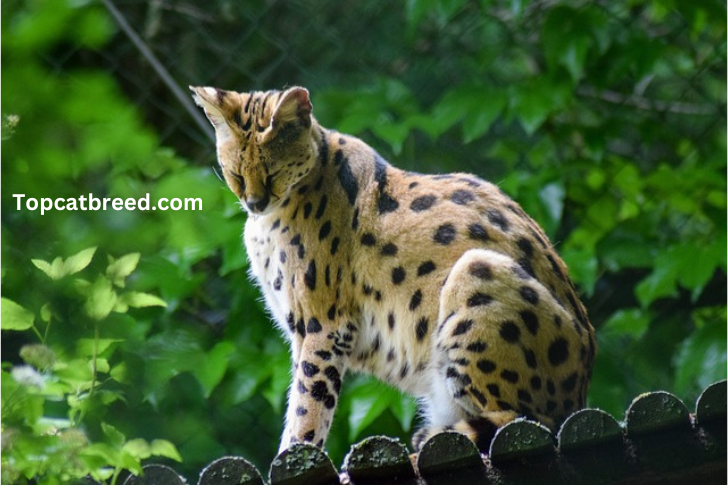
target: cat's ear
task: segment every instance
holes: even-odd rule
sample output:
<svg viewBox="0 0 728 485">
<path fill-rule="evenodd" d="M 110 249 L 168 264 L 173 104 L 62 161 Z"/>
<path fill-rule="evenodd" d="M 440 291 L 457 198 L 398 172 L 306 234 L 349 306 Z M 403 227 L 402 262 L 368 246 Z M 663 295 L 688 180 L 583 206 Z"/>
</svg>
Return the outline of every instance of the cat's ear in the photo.
<svg viewBox="0 0 728 485">
<path fill-rule="evenodd" d="M 232 134 L 230 125 L 231 121 L 231 117 L 236 110 L 239 111 L 241 107 L 239 95 L 236 93 L 211 87 L 198 87 L 188 86 L 193 93 L 193 98 L 197 105 L 203 109 L 208 119 L 214 127 L 218 141 L 224 141 L 230 138 Z"/>
<path fill-rule="evenodd" d="M 311 127 L 311 119 L 312 105 L 310 101 L 309 93 L 305 88 L 299 87 L 293 87 L 284 92 L 281 96 L 275 108 L 271 117 L 271 127 L 274 128 L 293 122 L 299 122 L 303 127 Z"/>
</svg>

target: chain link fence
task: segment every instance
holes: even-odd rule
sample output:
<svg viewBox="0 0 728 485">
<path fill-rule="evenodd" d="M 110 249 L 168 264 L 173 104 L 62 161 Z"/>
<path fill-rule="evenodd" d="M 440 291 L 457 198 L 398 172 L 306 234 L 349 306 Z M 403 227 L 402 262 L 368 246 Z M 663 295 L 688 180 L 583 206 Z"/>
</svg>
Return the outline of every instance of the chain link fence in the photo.
<svg viewBox="0 0 728 485">
<path fill-rule="evenodd" d="M 103 50 L 93 52 L 72 46 L 60 47 L 46 61 L 60 75 L 71 68 L 91 66 L 111 71 L 126 94 L 159 137 L 160 142 L 195 163 L 207 166 L 215 165 L 211 128 L 191 100 L 187 85 L 210 85 L 242 91 L 273 89 L 302 84 L 315 92 L 365 86 L 382 76 L 400 80 L 409 88 L 426 116 L 448 88 L 469 82 L 461 69 L 469 55 L 478 64 L 478 49 L 498 49 L 509 41 L 530 50 L 526 54 L 542 61 L 536 52 L 542 13 L 554 3 L 548 0 L 533 2 L 524 7 L 523 15 L 532 17 L 534 24 L 511 22 L 514 2 L 451 2 L 461 6 L 444 16 L 423 17 L 416 32 L 410 32 L 412 11 L 401 2 L 358 2 L 354 0 L 208 0 L 103 0 L 103 5 L 119 28 Z M 687 137 L 696 145 L 725 123 L 725 100 L 716 98 L 713 78 L 724 78 L 726 56 L 724 44 L 689 53 L 700 60 L 700 70 L 689 70 L 656 88 L 647 76 L 642 85 L 630 77 L 603 90 L 589 80 L 577 88 L 577 95 L 607 110 L 628 109 L 652 118 L 655 123 L 671 127 L 676 136 Z M 634 159 L 676 156 L 652 151 L 636 137 L 611 140 L 610 151 Z M 678 15 L 670 24 L 664 42 L 683 46 L 692 44 L 691 25 Z M 236 416 L 236 429 L 258 434 L 256 415 Z M 495 64 L 487 82 L 505 87 L 513 80 Z M 615 23 L 628 23 L 628 29 L 641 28 L 641 16 L 621 15 Z M 459 152 L 460 136 L 443 140 L 441 151 Z M 496 24 L 514 26 L 491 32 L 479 16 L 490 16 Z M 660 98 L 658 102 L 645 94 L 648 84 L 653 93 L 680 93 L 677 97 Z M 472 170 L 475 162 L 464 159 L 462 170 Z M 504 50 L 501 60 L 518 53 Z M 265 436 L 265 441 L 276 442 L 277 436 Z M 613 16 L 612 9 L 605 4 L 604 10 Z M 647 32 L 651 36 L 661 36 L 662 32 Z M 448 2 L 420 2 L 430 5 Z M 680 57 L 669 61 L 679 65 Z"/>
<path fill-rule="evenodd" d="M 513 42 L 534 48 L 543 11 L 552 6 L 548 0 L 524 5 L 522 16 L 532 18 L 532 22 L 512 23 L 512 9 L 521 2 L 453 2 L 461 5 L 447 13 L 448 23 L 442 23 L 443 16 L 420 22 L 415 36 L 408 29 L 414 3 L 337 1 L 215 0 L 206 2 L 191 0 L 102 0 L 120 28 L 104 50 L 94 53 L 69 48 L 47 60 L 59 71 L 80 63 L 99 65 L 112 72 L 158 134 L 162 144 L 174 147 L 180 154 L 200 163 L 211 163 L 210 128 L 189 99 L 187 85 L 213 85 L 242 91 L 271 89 L 298 84 L 317 91 L 333 87 L 366 85 L 381 74 L 404 81 L 424 107 L 429 105 L 454 84 L 463 82 L 462 61 L 456 53 L 466 58 L 484 45 L 482 38 L 491 35 L 480 18 L 489 16 L 495 23 L 508 26 L 505 33 Z M 706 79 L 715 69 L 725 70 L 725 45 L 715 45 L 711 51 L 691 53 L 702 59 L 700 70 L 685 73 L 670 90 L 681 94 L 678 98 L 654 101 L 642 96 L 652 79 L 625 79 L 625 91 L 600 90 L 588 85 L 579 87 L 577 95 L 603 103 L 607 109 L 621 107 L 658 113 L 655 119 L 670 124 L 666 117 L 674 114 L 697 116 L 695 137 L 725 121 L 724 103 L 716 104 L 715 96 L 706 91 Z M 679 16 L 667 23 L 666 42 L 684 45 L 692 42 L 689 22 Z M 605 12 L 627 28 L 641 27 L 640 11 L 616 17 L 615 9 L 604 5 Z M 493 66 L 489 81 L 504 84 L 510 81 Z M 504 43 L 503 32 L 494 32 L 492 41 L 494 48 Z M 407 30 L 409 42 L 402 44 L 402 32 Z M 419 2 L 435 7 L 439 2 Z M 660 36 L 655 30 L 648 36 Z"/>
</svg>

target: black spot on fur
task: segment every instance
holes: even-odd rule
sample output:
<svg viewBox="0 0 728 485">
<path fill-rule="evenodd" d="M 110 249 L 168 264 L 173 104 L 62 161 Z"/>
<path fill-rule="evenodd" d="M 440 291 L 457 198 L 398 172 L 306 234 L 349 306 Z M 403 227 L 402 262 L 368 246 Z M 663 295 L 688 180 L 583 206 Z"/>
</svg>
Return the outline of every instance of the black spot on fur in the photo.
<svg viewBox="0 0 728 485">
<path fill-rule="evenodd" d="M 395 325 L 395 318 L 393 312 L 389 312 L 388 317 L 388 325 L 390 329 L 393 329 Z"/>
<path fill-rule="evenodd" d="M 466 350 L 472 352 L 477 353 L 481 353 L 487 349 L 487 343 L 479 340 L 469 344 L 466 348 Z"/>
<path fill-rule="evenodd" d="M 563 382 L 562 380 L 561 386 L 562 390 L 566 392 L 571 392 L 575 389 L 578 377 L 577 373 L 574 372 L 567 377 Z"/>
<path fill-rule="evenodd" d="M 491 266 L 485 262 L 479 261 L 474 261 L 469 265 L 468 270 L 469 274 L 483 280 L 491 280 L 493 276 Z"/>
<path fill-rule="evenodd" d="M 487 229 L 480 224 L 476 223 L 471 223 L 473 224 L 468 225 L 468 235 L 470 239 L 477 241 L 486 242 L 490 240 L 489 233 L 488 235 Z"/>
<path fill-rule="evenodd" d="M 530 381 L 530 387 L 535 391 L 536 391 L 540 390 L 542 386 L 542 382 L 540 377 L 538 376 L 533 376 Z"/>
<path fill-rule="evenodd" d="M 456 230 L 453 225 L 448 223 L 449 224 L 444 224 L 438 227 L 432 239 L 437 243 L 443 245 L 449 245 L 455 238 L 456 234 Z"/>
<path fill-rule="evenodd" d="M 520 316 L 523 322 L 529 331 L 532 335 L 536 335 L 538 331 L 540 324 L 539 320 L 536 314 L 528 310 L 520 311 Z"/>
<path fill-rule="evenodd" d="M 503 370 L 502 370 L 500 374 L 501 378 L 502 378 L 508 382 L 513 383 L 517 383 L 519 379 L 519 375 L 516 371 L 505 369 Z"/>
<path fill-rule="evenodd" d="M 500 389 L 498 385 L 494 383 L 491 383 L 486 385 L 486 387 L 488 391 L 491 395 L 492 396 L 496 398 L 500 397 Z"/>
<path fill-rule="evenodd" d="M 333 256 L 337 253 L 340 242 L 340 240 L 338 237 L 334 237 L 331 243 L 330 254 Z"/>
<path fill-rule="evenodd" d="M 437 200 L 436 196 L 432 195 L 424 195 L 426 196 L 421 196 L 413 200 L 410 206 L 410 209 L 415 212 L 419 212 L 424 211 L 430 209 Z"/>
<path fill-rule="evenodd" d="M 379 197 L 378 206 L 379 215 L 383 214 L 396 211 L 399 207 L 399 202 L 386 193 L 382 193 Z"/>
<path fill-rule="evenodd" d="M 533 288 L 529 286 L 523 286 L 518 290 L 523 300 L 533 305 L 537 305 L 539 302 L 539 296 L 537 292 Z"/>
<path fill-rule="evenodd" d="M 550 345 L 548 351 L 548 357 L 549 361 L 553 366 L 557 366 L 564 363 L 569 357 L 569 353 L 568 342 L 562 337 L 557 337 Z"/>
<path fill-rule="evenodd" d="M 519 400 L 524 402 L 526 403 L 530 403 L 532 402 L 532 398 L 531 394 L 527 391 L 523 389 L 518 389 L 517 394 Z"/>
<path fill-rule="evenodd" d="M 436 269 L 435 263 L 431 261 L 428 261 L 421 263 L 417 270 L 417 276 L 423 276 L 428 274 L 432 272 Z"/>
<path fill-rule="evenodd" d="M 524 360 L 525 358 L 526 363 L 530 368 L 535 369 L 537 368 L 537 361 L 536 356 L 533 350 L 527 348 L 523 348 Z"/>
<path fill-rule="evenodd" d="M 476 388 L 471 386 L 469 389 L 469 391 L 476 399 L 480 404 L 481 406 L 485 407 L 487 404 L 487 400 L 483 393 L 481 392 Z"/>
<path fill-rule="evenodd" d="M 469 319 L 464 319 L 458 323 L 452 333 L 452 336 L 456 336 L 464 334 L 472 328 L 474 321 Z"/>
<path fill-rule="evenodd" d="M 313 353 L 318 356 L 320 358 L 325 361 L 330 361 L 332 357 L 332 356 L 331 352 L 322 350 L 317 351 Z"/>
<path fill-rule="evenodd" d="M 317 374 L 320 370 L 318 366 L 307 361 L 302 361 L 301 366 L 303 372 L 306 377 L 312 377 Z"/>
<path fill-rule="evenodd" d="M 416 290 L 412 296 L 410 301 L 409 306 L 410 311 L 413 311 L 417 309 L 421 303 L 422 299 L 422 293 L 420 289 Z"/>
<path fill-rule="evenodd" d="M 324 193 L 321 198 L 319 205 L 316 212 L 315 217 L 317 219 L 321 219 L 325 212 L 327 204 L 327 197 Z"/>
<path fill-rule="evenodd" d="M 304 211 L 303 215 L 304 219 L 308 219 L 312 211 L 313 206 L 312 205 L 310 202 L 307 202 L 304 206 Z"/>
<path fill-rule="evenodd" d="M 403 267 L 395 267 L 392 271 L 392 280 L 393 284 L 398 285 L 402 283 L 405 280 L 406 276 L 406 272 Z"/>
<path fill-rule="evenodd" d="M 361 244 L 367 246 L 374 246 L 376 243 L 376 237 L 371 233 L 364 233 L 361 237 Z"/>
<path fill-rule="evenodd" d="M 486 359 L 478 360 L 476 364 L 479 370 L 485 374 L 489 374 L 495 371 L 497 367 L 493 361 Z"/>
<path fill-rule="evenodd" d="M 307 333 L 311 334 L 320 332 L 322 329 L 322 327 L 320 323 L 317 318 L 313 317 L 309 319 L 309 321 L 307 325 Z"/>
<path fill-rule="evenodd" d="M 504 232 L 508 232 L 510 228 L 510 225 L 506 217 L 498 209 L 491 208 L 486 211 L 486 215 L 491 223 L 497 226 Z"/>
<path fill-rule="evenodd" d="M 383 246 L 381 250 L 381 254 L 385 256 L 392 256 L 396 255 L 398 251 L 398 247 L 394 244 L 392 243 L 388 243 Z"/>
<path fill-rule="evenodd" d="M 357 198 L 359 189 L 357 180 L 351 170 L 348 159 L 342 155 L 340 150 L 337 150 L 336 157 L 341 159 L 338 172 L 338 178 L 341 185 L 347 196 L 349 203 L 353 206 Z"/>
<path fill-rule="evenodd" d="M 311 290 L 315 290 L 316 286 L 316 281 L 317 277 L 315 260 L 312 259 L 310 262 L 304 275 L 304 281 L 307 287 Z"/>
<path fill-rule="evenodd" d="M 469 297 L 467 301 L 467 307 L 484 306 L 490 304 L 494 299 L 490 296 L 480 292 L 476 292 Z"/>
<path fill-rule="evenodd" d="M 334 391 L 339 395 L 341 387 L 342 384 L 340 372 L 336 368 L 332 366 L 328 366 L 324 371 L 324 375 L 331 381 L 332 385 Z"/>
<path fill-rule="evenodd" d="M 519 247 L 524 254 L 526 256 L 530 258 L 533 254 L 533 247 L 532 242 L 525 238 L 519 238 L 517 242 L 518 247 Z"/>
<path fill-rule="evenodd" d="M 515 323 L 511 321 L 504 321 L 501 325 L 499 333 L 501 337 L 507 342 L 511 343 L 515 343 L 519 341 L 521 332 L 519 327 Z"/>
<path fill-rule="evenodd" d="M 416 337 L 418 341 L 422 341 L 427 334 L 429 323 L 428 319 L 426 317 L 422 317 L 417 323 L 416 328 Z"/>
<path fill-rule="evenodd" d="M 329 154 L 329 147 L 328 138 L 324 130 L 320 130 L 321 134 L 321 142 L 319 145 L 319 161 L 322 166 L 326 166 L 328 162 Z"/>
<path fill-rule="evenodd" d="M 468 190 L 464 190 L 460 189 L 462 190 L 458 190 L 451 194 L 450 199 L 454 203 L 460 205 L 466 205 L 476 199 L 474 193 Z"/>
<path fill-rule="evenodd" d="M 319 240 L 323 240 L 324 239 L 330 234 L 331 228 L 331 223 L 330 221 L 326 221 L 321 227 L 319 233 Z"/>
</svg>

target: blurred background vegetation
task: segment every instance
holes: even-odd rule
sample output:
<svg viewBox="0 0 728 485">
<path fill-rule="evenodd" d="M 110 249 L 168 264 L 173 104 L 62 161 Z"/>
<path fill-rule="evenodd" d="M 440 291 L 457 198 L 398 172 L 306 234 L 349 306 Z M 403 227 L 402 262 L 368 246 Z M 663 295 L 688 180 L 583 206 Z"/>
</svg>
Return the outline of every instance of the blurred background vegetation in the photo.
<svg viewBox="0 0 728 485">
<path fill-rule="evenodd" d="M 312 93 L 315 114 L 324 126 L 360 136 L 397 166 L 421 172 L 469 171 L 497 183 L 541 223 L 568 264 L 598 330 L 599 352 L 588 402 L 620 418 L 632 398 L 643 391 L 668 390 L 691 403 L 705 385 L 726 376 L 726 8 L 722 1 L 656 0 L 603 1 L 555 0 L 411 0 L 400 2 L 234 0 L 114 0 L 8 0 L 2 2 L 2 411 L 3 483 L 34 476 L 45 484 L 87 475 L 115 480 L 122 469 L 137 470 L 141 460 L 183 460 L 174 466 L 192 479 L 212 458 L 240 454 L 266 471 L 277 450 L 289 373 L 287 346 L 271 325 L 246 274 L 247 262 L 240 238 L 245 216 L 214 170 L 215 156 L 208 129 L 191 114 L 186 85 L 211 85 L 243 91 L 305 85 Z M 407 439 L 417 420 L 413 401 L 372 380 L 349 376 L 327 449 L 338 464 L 352 442 L 375 432 Z M 35 197 L 141 197 L 149 191 L 152 197 L 202 197 L 202 212 L 87 211 L 19 211 L 12 193 Z M 115 9 L 139 37 L 133 40 L 110 11 Z M 166 83 L 149 52 L 170 75 Z"/>
</svg>

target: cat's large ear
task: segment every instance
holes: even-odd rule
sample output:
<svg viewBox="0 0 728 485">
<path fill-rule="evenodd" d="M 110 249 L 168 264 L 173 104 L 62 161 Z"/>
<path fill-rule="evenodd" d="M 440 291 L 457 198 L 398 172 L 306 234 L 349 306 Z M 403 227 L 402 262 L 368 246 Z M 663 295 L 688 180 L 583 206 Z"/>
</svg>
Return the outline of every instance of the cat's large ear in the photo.
<svg viewBox="0 0 728 485">
<path fill-rule="evenodd" d="M 198 87 L 188 86 L 193 93 L 193 98 L 197 105 L 203 109 L 208 119 L 214 127 L 218 141 L 222 142 L 228 139 L 233 135 L 230 127 L 231 117 L 235 110 L 240 110 L 240 100 L 237 93 L 211 87 Z"/>
<path fill-rule="evenodd" d="M 271 128 L 277 128 L 291 122 L 299 122 L 303 127 L 311 127 L 311 119 L 312 105 L 309 97 L 309 93 L 305 88 L 299 87 L 293 87 L 284 92 L 280 98 L 275 108 L 271 117 Z"/>
</svg>

